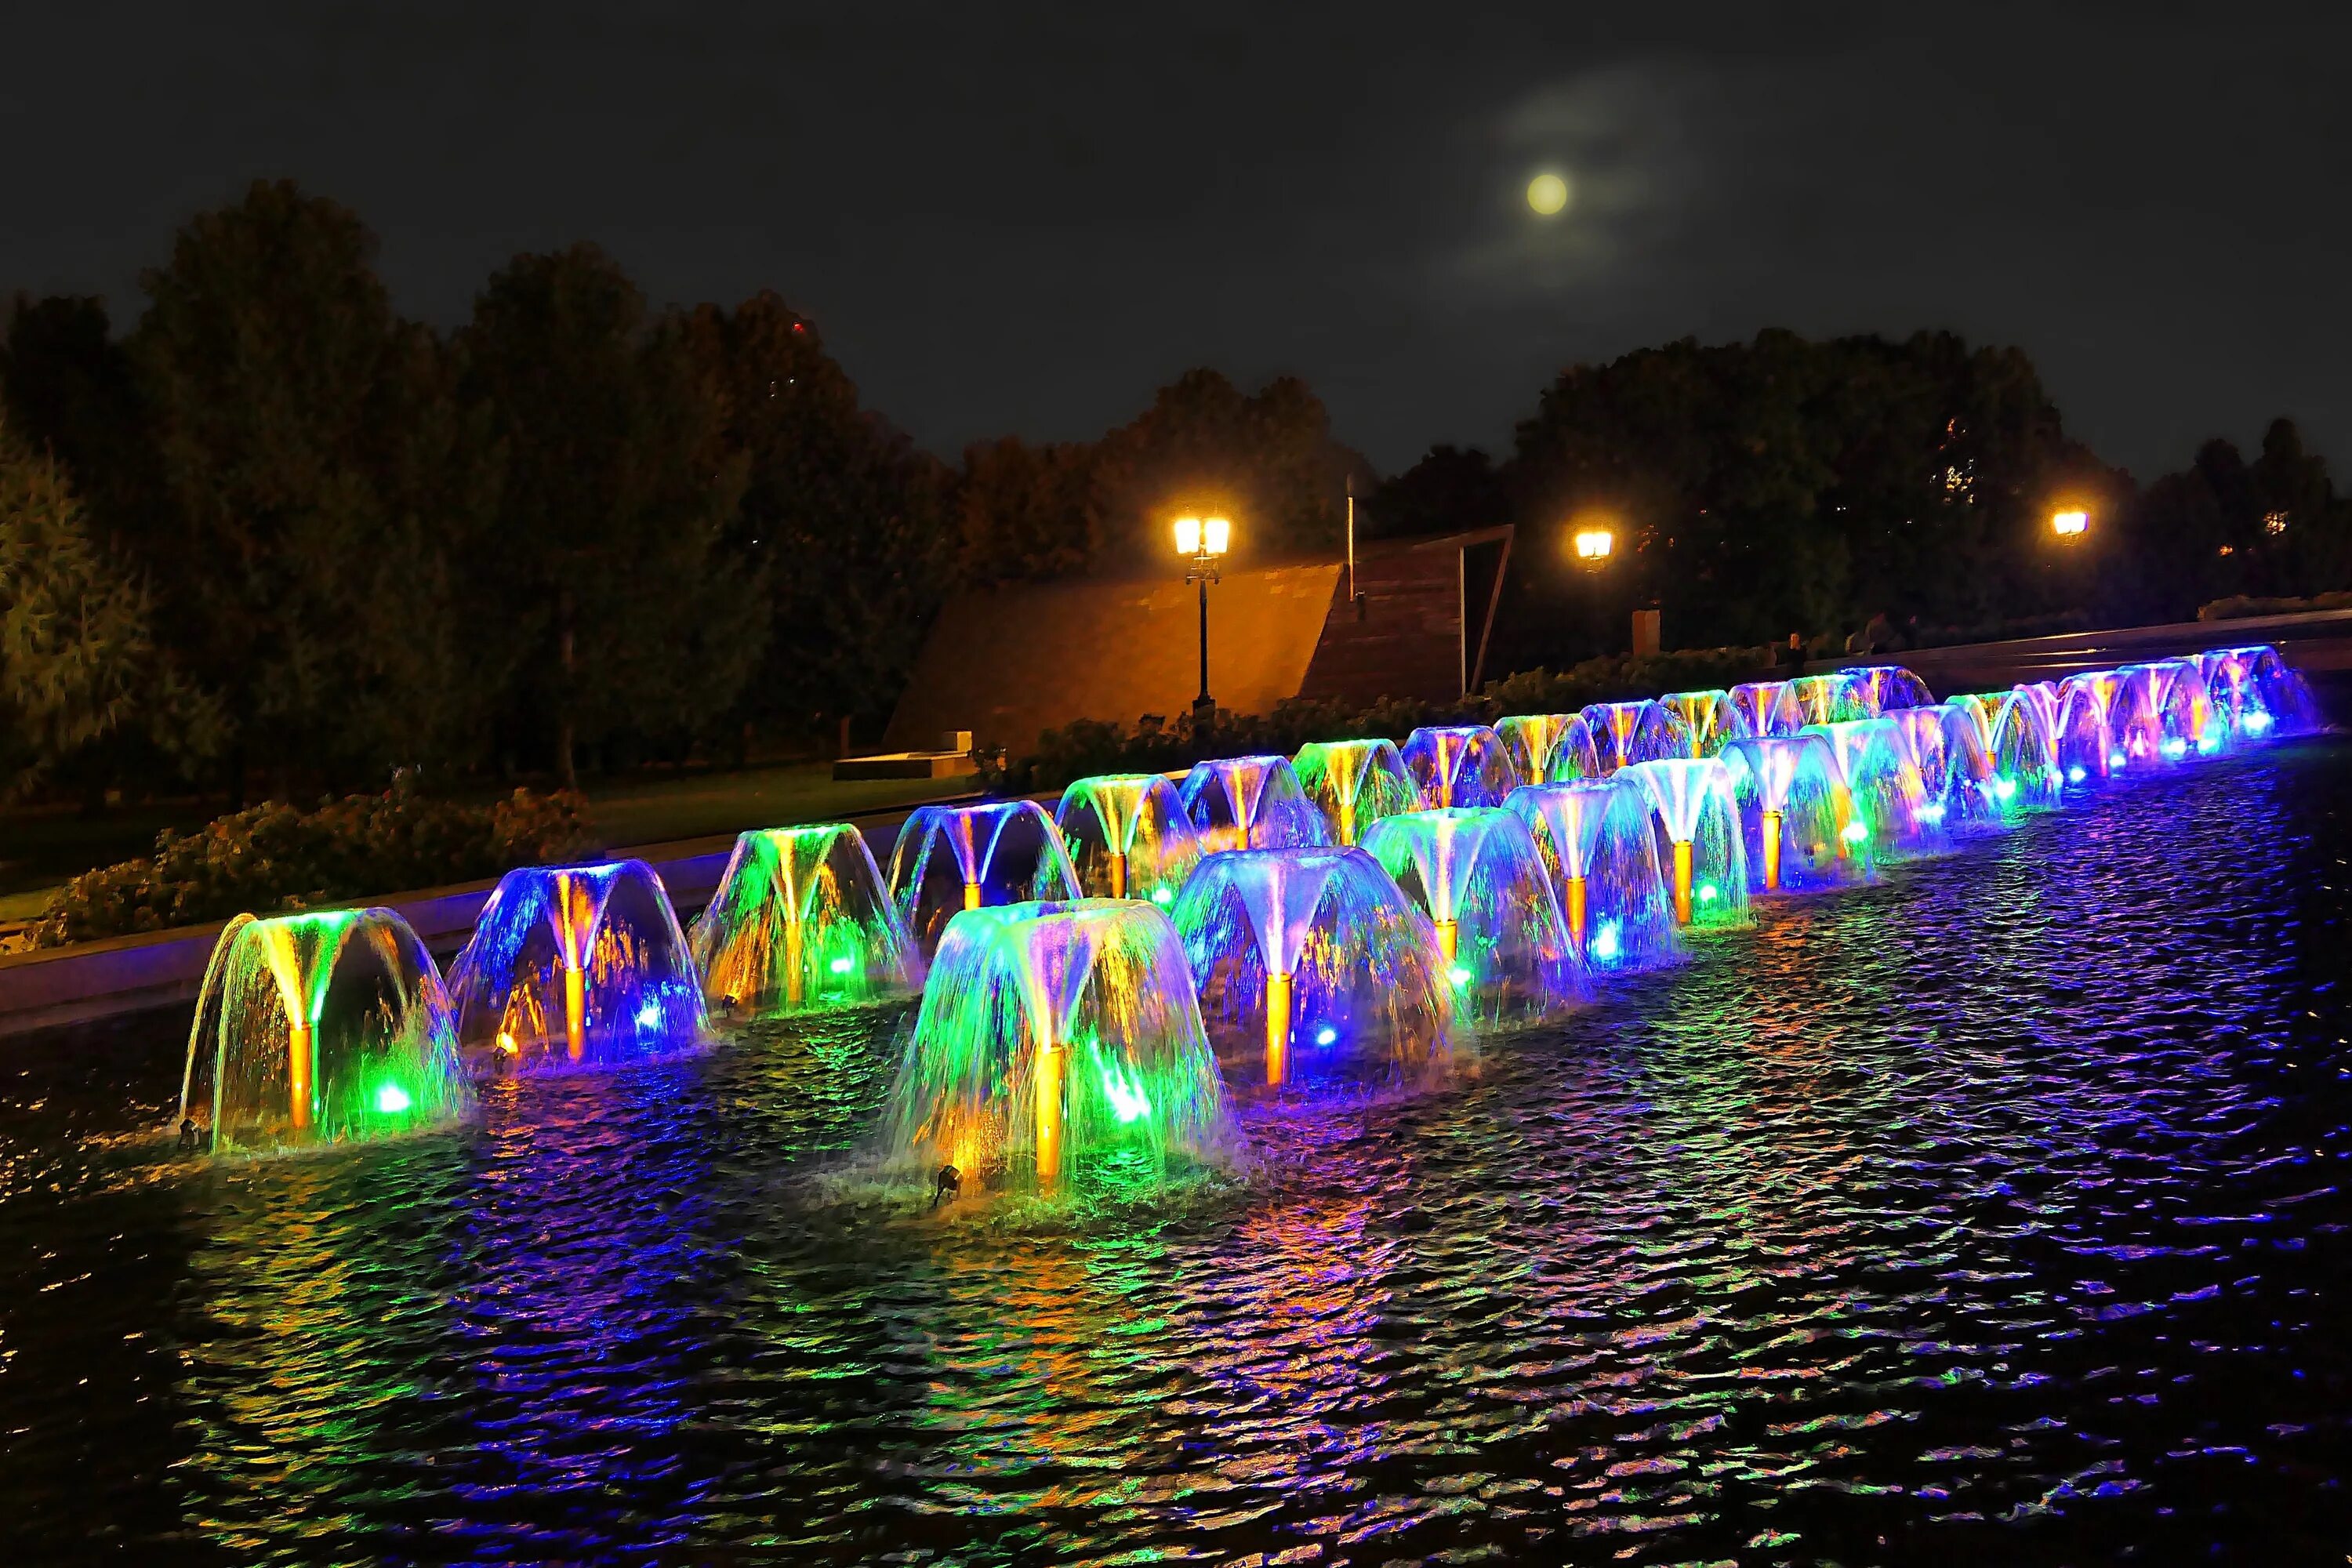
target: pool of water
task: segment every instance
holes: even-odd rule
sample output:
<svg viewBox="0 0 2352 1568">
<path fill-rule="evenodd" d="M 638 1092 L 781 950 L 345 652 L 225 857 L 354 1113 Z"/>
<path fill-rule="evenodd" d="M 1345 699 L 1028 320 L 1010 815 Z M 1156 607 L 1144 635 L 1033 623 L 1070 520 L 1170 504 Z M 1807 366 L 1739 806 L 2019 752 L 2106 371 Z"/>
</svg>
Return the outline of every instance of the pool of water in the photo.
<svg viewBox="0 0 2352 1568">
<path fill-rule="evenodd" d="M 2346 1026 L 2352 745 L 2315 742 L 2134 786 L 1853 892 L 1780 905 L 1685 968 L 1617 989 L 1569 1024 L 1490 1042 L 1474 1077 L 1413 1100 L 1245 1120 L 1256 1169 L 1104 1204 L 1067 1220 L 975 1199 L 939 1213 L 852 1176 L 886 1090 L 898 1015 L 751 1035 L 682 1064 L 500 1090 L 467 1131 L 345 1152 L 209 1168 L 167 1158 L 152 1138 L 176 1095 L 183 1020 L 159 1017 L 0 1049 L 0 1518 L 15 1560 L 260 1561 L 1629 1563 L 2341 1562 L 2352 1543 L 2346 1311 L 2352 1064 Z"/>
</svg>

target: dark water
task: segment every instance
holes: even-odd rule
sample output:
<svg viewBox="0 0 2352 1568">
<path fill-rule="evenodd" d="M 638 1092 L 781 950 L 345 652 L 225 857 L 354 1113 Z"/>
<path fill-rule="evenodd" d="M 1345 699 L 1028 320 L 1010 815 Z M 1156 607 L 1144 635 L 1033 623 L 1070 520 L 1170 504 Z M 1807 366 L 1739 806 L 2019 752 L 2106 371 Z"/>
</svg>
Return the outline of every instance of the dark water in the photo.
<svg viewBox="0 0 2352 1568">
<path fill-rule="evenodd" d="M 0 1528 L 9 1560 L 260 1561 L 1624 1563 L 2344 1562 L 2352 1549 L 2347 1298 L 2347 800 L 2352 747 L 2305 745 L 2135 787 L 1853 893 L 1779 908 L 1686 969 L 1620 990 L 1571 1025 L 1496 1043 L 1476 1080 L 1417 1100 L 1249 1124 L 1268 1167 L 1248 1183 L 1112 1209 L 1056 1235 L 978 1205 L 940 1221 L 809 1176 L 859 1145 L 885 1088 L 887 1021 L 751 1039 L 685 1065 L 511 1092 L 467 1135 L 215 1171 L 169 1165 L 111 1134 L 158 1121 L 177 1086 L 172 1020 L 13 1047 L 1 1105 Z"/>
</svg>

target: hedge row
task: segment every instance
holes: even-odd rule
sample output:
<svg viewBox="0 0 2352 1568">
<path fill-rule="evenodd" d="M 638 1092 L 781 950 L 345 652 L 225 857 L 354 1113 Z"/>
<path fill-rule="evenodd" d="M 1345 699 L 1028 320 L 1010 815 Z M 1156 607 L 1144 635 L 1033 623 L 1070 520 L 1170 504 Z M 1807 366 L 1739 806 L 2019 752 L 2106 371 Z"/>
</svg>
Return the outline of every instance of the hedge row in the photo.
<svg viewBox="0 0 2352 1568">
<path fill-rule="evenodd" d="M 1269 714 L 1237 716 L 1220 710 L 1213 729 L 1197 729 L 1187 715 L 1171 725 L 1126 725 L 1111 721 L 1081 720 L 1041 735 L 1036 752 L 983 772 L 982 783 L 994 791 L 1024 794 L 1059 788 L 1078 778 L 1106 773 L 1175 771 L 1209 757 L 1255 754 L 1293 754 L 1308 741 L 1381 737 L 1401 742 L 1416 727 L 1487 721 L 1510 714 L 1575 711 L 1589 704 L 1730 685 L 1770 675 L 1776 650 L 1769 647 L 1685 650 L 1643 657 L 1620 656 L 1586 660 L 1561 673 L 1536 668 L 1491 683 L 1478 695 L 1437 702 L 1386 699 L 1367 708 L 1333 700 L 1292 700 L 1278 703 Z"/>
<path fill-rule="evenodd" d="M 576 794 L 535 795 L 524 789 L 485 807 L 431 799 L 400 784 L 385 794 L 325 801 L 310 813 L 276 801 L 217 819 L 194 832 L 160 834 L 154 857 L 90 870 L 58 891 L 29 931 L 34 946 L 53 946 L 222 920 L 244 911 L 272 913 L 344 902 L 392 891 L 494 877 L 515 866 L 573 858 L 593 846 L 583 799 Z"/>
</svg>

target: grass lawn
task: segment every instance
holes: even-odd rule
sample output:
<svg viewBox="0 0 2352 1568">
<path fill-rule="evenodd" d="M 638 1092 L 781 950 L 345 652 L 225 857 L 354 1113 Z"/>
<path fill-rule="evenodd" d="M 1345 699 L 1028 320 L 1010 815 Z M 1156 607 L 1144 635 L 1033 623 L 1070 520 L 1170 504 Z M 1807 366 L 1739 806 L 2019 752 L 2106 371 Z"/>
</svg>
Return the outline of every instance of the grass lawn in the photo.
<svg viewBox="0 0 2352 1568">
<path fill-rule="evenodd" d="M 585 791 L 599 835 L 613 847 L 624 847 L 835 818 L 973 792 L 972 778 L 835 783 L 828 763 L 818 761 L 729 772 L 637 774 L 617 779 L 590 779 Z M 121 808 L 89 818 L 71 806 L 0 813 L 0 920 L 28 918 L 38 911 L 49 890 L 83 870 L 151 854 L 157 833 L 163 828 L 191 829 L 210 819 L 215 808 L 190 802 Z M 492 798 L 498 791 L 482 790 L 478 798 Z"/>
</svg>

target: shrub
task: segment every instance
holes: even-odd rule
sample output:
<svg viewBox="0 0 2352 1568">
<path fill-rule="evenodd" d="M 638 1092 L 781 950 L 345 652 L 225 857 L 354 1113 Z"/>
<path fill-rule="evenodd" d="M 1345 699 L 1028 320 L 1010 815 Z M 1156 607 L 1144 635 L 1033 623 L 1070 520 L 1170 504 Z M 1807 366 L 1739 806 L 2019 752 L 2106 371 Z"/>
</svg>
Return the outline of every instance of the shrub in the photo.
<svg viewBox="0 0 2352 1568">
<path fill-rule="evenodd" d="M 992 791 L 1012 794 L 1057 789 L 1078 778 L 1110 773 L 1172 772 L 1208 757 L 1252 754 L 1293 754 L 1307 742 L 1382 736 L 1402 742 L 1414 728 L 1436 724 L 1486 722 L 1513 713 L 1574 711 L 1591 703 L 1734 684 L 1769 673 L 1774 651 L 1769 647 L 1686 650 L 1638 658 L 1624 656 L 1589 659 L 1562 673 L 1529 670 L 1490 684 L 1478 695 L 1434 702 L 1385 698 L 1365 709 L 1338 700 L 1285 700 L 1266 715 L 1218 714 L 1213 730 L 1196 730 L 1188 715 L 1170 727 L 1129 730 L 1116 721 L 1083 719 L 1041 735 L 1035 752 L 983 771 L 982 783 Z"/>
<path fill-rule="evenodd" d="M 575 794 L 535 795 L 524 789 L 485 807 L 425 798 L 404 784 L 384 794 L 326 801 L 309 814 L 277 801 L 219 818 L 192 833 L 161 833 L 153 858 L 89 870 L 57 893 L 28 932 L 34 947 L 54 946 L 226 919 L 246 910 L 270 913 L 338 903 L 383 893 L 495 876 L 514 866 L 572 858 L 593 846 L 583 798 Z"/>
</svg>

